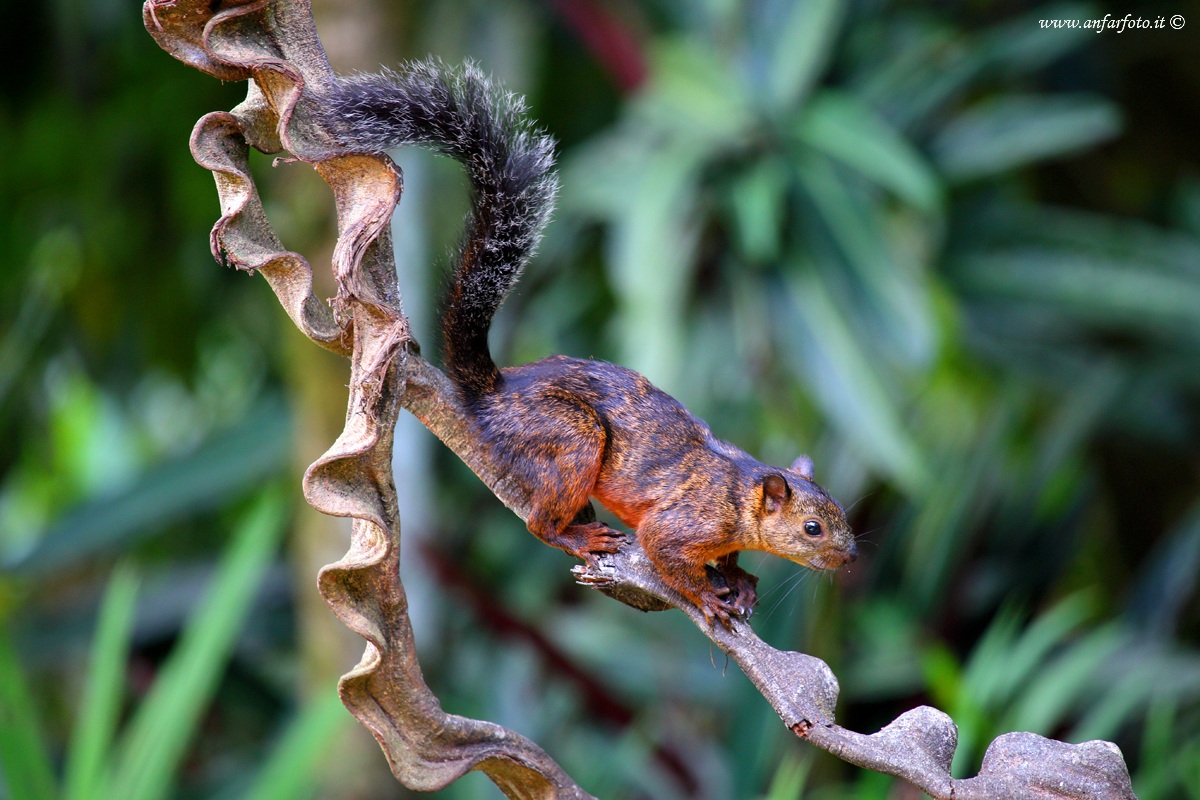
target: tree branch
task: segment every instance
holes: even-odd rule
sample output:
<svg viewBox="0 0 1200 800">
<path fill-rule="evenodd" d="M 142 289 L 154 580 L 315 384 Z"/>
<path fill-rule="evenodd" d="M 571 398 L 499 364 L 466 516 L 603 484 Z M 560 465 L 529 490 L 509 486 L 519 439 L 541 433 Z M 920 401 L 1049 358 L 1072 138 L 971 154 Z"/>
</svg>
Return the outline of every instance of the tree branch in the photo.
<svg viewBox="0 0 1200 800">
<path fill-rule="evenodd" d="M 677 594 L 662 581 L 635 539 L 630 538 L 617 554 L 601 556 L 597 567 L 578 566 L 573 569 L 577 580 L 641 610 L 680 609 L 710 640 L 733 659 L 794 733 L 849 763 L 905 779 L 938 800 L 1136 800 L 1120 749 L 1108 742 L 1096 741 L 1073 745 L 1027 733 L 1009 733 L 994 740 L 986 752 L 980 773 L 976 778 L 954 780 L 949 770 L 957 742 L 957 728 L 947 714 L 927 706 L 910 710 L 876 733 L 868 736 L 839 727 L 833 720 L 840 685 L 832 672 L 822 660 L 802 653 L 776 650 L 757 637 L 746 620 L 734 619 L 732 629 L 707 624 L 701 611 Z M 469 434 L 448 381 L 440 371 L 418 357 L 410 357 L 409 385 L 404 404 L 487 484 L 500 500 L 524 520 L 529 514 L 529 497 L 486 457 Z"/>
<path fill-rule="evenodd" d="M 295 325 L 316 343 L 351 358 L 350 396 L 345 430 L 305 474 L 305 496 L 319 512 L 354 518 L 350 552 L 320 572 L 319 589 L 337 616 L 368 641 L 361 663 L 338 684 L 342 701 L 377 738 L 397 778 L 412 789 L 442 788 L 473 768 L 484 772 L 511 798 L 585 798 L 589 796 L 536 744 L 498 725 L 445 713 L 426 685 L 416 659 L 403 587 L 399 580 L 399 515 L 390 467 L 392 432 L 400 407 L 407 408 L 469 465 L 501 500 L 524 520 L 529 514 L 529 498 L 484 452 L 469 432 L 446 377 L 418 355 L 402 311 L 387 226 L 401 190 L 401 177 L 389 158 L 341 154 L 310 113 L 318 92 L 333 76 L 316 34 L 307 0 L 260 0 L 214 8 L 208 0 L 148 0 L 142 11 L 147 29 L 168 53 L 222 80 L 249 80 L 248 98 L 233 111 L 208 114 L 197 123 L 190 143 L 196 160 L 214 173 L 223 214 L 210 235 L 215 257 L 239 269 L 261 271 Z M 618 553 L 574 570 L 577 580 L 642 610 L 680 609 L 719 647 L 733 658 L 793 732 L 850 763 L 906 779 L 935 798 L 1134 800 L 1127 769 L 1117 746 L 1102 741 L 1071 745 L 1027 733 L 1005 734 L 990 744 L 978 777 L 955 781 L 949 773 L 958 731 L 947 715 L 929 707 L 914 708 L 874 735 L 852 733 L 833 722 L 839 683 L 826 664 L 813 656 L 773 649 L 756 636 L 746 621 L 735 620 L 731 629 L 707 626 L 702 614 L 663 583 L 635 539 L 629 538 Z M 328 306 L 313 295 L 311 268 L 302 256 L 286 251 L 268 223 L 247 165 L 248 147 L 312 163 L 332 188 L 340 226 L 333 266 L 339 293 Z"/>
</svg>

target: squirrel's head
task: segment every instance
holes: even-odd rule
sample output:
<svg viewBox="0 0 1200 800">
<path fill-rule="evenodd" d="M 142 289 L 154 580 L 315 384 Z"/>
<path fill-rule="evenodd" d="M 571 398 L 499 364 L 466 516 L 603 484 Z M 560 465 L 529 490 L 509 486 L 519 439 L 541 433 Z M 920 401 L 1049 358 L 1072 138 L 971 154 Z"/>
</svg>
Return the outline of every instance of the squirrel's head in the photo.
<svg viewBox="0 0 1200 800">
<path fill-rule="evenodd" d="M 856 542 L 842 507 L 814 481 L 812 460 L 805 455 L 795 460 L 789 469 L 768 472 L 760 479 L 761 505 L 757 515 L 762 549 L 816 570 L 837 569 L 857 559 Z"/>
</svg>

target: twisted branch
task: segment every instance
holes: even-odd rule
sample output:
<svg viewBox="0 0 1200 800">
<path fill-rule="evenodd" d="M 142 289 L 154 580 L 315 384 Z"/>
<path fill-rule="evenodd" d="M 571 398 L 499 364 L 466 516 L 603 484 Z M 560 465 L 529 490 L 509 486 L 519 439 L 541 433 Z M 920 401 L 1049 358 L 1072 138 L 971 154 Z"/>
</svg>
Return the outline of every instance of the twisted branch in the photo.
<svg viewBox="0 0 1200 800">
<path fill-rule="evenodd" d="M 257 0 L 214 8 L 208 0 L 148 0 L 142 10 L 147 29 L 167 53 L 222 80 L 248 80 L 248 98 L 230 112 L 215 112 L 198 120 L 191 141 L 193 155 L 216 179 L 222 214 L 210 235 L 214 257 L 239 269 L 261 272 L 296 326 L 317 344 L 351 358 L 350 395 L 345 428 L 332 447 L 306 471 L 305 497 L 319 512 L 353 518 L 350 552 L 320 572 L 319 590 L 338 618 L 368 641 L 362 660 L 338 685 L 343 704 L 376 736 L 396 777 L 411 789 L 441 789 L 472 769 L 484 771 L 510 798 L 590 798 L 537 744 L 498 725 L 445 713 L 425 683 L 416 657 L 399 570 L 399 514 L 390 466 L 393 428 L 401 406 L 408 409 L 469 465 L 501 500 L 524 520 L 529 514 L 529 497 L 487 458 L 469 432 L 446 377 L 416 354 L 396 283 L 388 224 L 401 191 L 401 177 L 389 158 L 341 154 L 310 113 L 315 93 L 333 77 L 315 31 L 308 0 Z M 833 721 L 839 685 L 828 665 L 813 656 L 770 648 L 740 619 L 729 629 L 708 627 L 701 612 L 665 586 L 634 539 L 614 555 L 602 557 L 596 567 L 575 567 L 576 579 L 641 610 L 680 609 L 741 668 L 794 733 L 846 761 L 908 780 L 934 798 L 965 800 L 1135 800 L 1121 752 L 1114 744 L 1097 741 L 1071 745 L 1024 732 L 1000 736 L 988 747 L 979 776 L 958 781 L 949 775 L 958 732 L 948 715 L 928 707 L 912 709 L 872 736 L 843 729 Z M 267 220 L 246 162 L 250 146 L 312 164 L 332 188 L 340 227 L 333 265 L 338 291 L 330 306 L 313 296 L 311 267 L 302 256 L 285 250 Z"/>
</svg>

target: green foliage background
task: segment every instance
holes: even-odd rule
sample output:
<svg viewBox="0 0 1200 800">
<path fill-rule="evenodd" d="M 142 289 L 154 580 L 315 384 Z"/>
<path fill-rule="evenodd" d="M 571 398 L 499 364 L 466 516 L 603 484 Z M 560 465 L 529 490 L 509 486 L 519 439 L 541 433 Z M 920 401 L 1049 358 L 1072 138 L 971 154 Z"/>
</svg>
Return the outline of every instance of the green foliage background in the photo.
<svg viewBox="0 0 1200 800">
<path fill-rule="evenodd" d="M 961 726 L 956 774 L 970 775 L 995 734 L 1026 729 L 1071 741 L 1108 737 L 1123 748 L 1140 798 L 1200 798 L 1200 149 L 1200 17 L 1181 29 L 1093 33 L 1041 28 L 1039 20 L 1125 16 L 1118 3 L 660 0 L 358 3 L 390 61 L 434 52 L 449 62 L 472 56 L 531 101 L 533 113 L 560 139 L 563 191 L 540 257 L 500 317 L 493 345 L 508 363 L 560 352 L 611 359 L 643 371 L 728 438 L 773 463 L 812 453 L 822 482 L 852 509 L 865 557 L 831 580 L 752 554 L 744 562 L 762 577 L 756 628 L 770 643 L 824 657 L 842 680 L 841 721 L 868 733 L 919 702 L 943 707 Z M 356 797 L 322 753 L 346 730 L 329 685 L 304 685 L 305 599 L 316 589 L 274 542 L 312 512 L 297 504 L 298 451 L 323 435 L 297 407 L 306 391 L 297 342 L 264 283 L 213 264 L 205 235 L 218 213 L 210 176 L 189 159 L 186 135 L 202 113 L 235 105 L 242 93 L 171 60 L 146 36 L 134 3 L 68 1 L 11 8 L 1 120 L 4 268 L 0 284 L 0 797 Z M 408 585 L 428 679 L 449 710 L 499 721 L 535 738 L 597 797 L 904 798 L 904 788 L 806 749 L 679 614 L 641 615 L 571 584 L 568 558 L 539 544 L 448 454 L 408 431 L 398 446 Z M 465 206 L 455 165 L 405 152 L 407 193 L 397 229 L 407 306 L 429 351 L 438 277 Z M 257 164 L 284 241 L 323 267 L 332 224 L 323 190 L 299 164 L 273 169 Z M 485 780 L 471 775 L 444 797 L 495 796 Z M 327 40 L 336 67 L 359 67 L 364 54 Z M 1136 15 L 1188 14 L 1184 3 L 1162 2 Z M 321 32 L 337 13 L 318 9 Z"/>
</svg>

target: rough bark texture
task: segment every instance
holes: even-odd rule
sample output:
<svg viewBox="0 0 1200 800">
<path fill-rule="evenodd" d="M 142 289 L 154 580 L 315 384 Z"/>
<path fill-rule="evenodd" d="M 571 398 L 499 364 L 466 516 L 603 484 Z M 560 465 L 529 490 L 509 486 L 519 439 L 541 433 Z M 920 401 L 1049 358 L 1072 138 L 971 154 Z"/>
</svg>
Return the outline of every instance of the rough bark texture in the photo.
<svg viewBox="0 0 1200 800">
<path fill-rule="evenodd" d="M 213 112 L 197 122 L 191 144 L 195 159 L 215 175 L 222 213 L 210 236 L 215 257 L 237 268 L 262 273 L 297 327 L 318 344 L 351 359 L 350 396 L 344 430 L 330 449 L 307 470 L 304 496 L 318 511 L 353 519 L 350 552 L 320 572 L 319 590 L 337 616 L 368 642 L 360 664 L 340 680 L 339 693 L 346 706 L 377 738 L 397 779 L 413 789 L 445 787 L 473 768 L 484 772 L 511 798 L 587 798 L 587 794 L 535 743 L 500 726 L 445 713 L 426 685 L 416 658 L 399 571 L 399 515 L 390 467 L 392 432 L 400 408 L 407 408 L 467 463 L 508 507 L 525 519 L 530 499 L 490 463 L 469 434 L 445 376 L 417 355 L 401 306 L 387 226 L 401 191 L 401 176 L 388 158 L 341 154 L 309 115 L 312 93 L 333 77 L 314 28 L 307 0 L 259 0 L 215 5 L 205 0 L 149 0 L 143 8 L 146 28 L 167 53 L 221 80 L 248 80 L 248 99 L 230 112 Z M 576 567 L 576 579 L 641 610 L 680 609 L 742 669 L 793 732 L 850 763 L 903 778 L 936 798 L 1135 800 L 1127 769 L 1116 745 L 1097 741 L 1071 745 L 1024 732 L 999 736 L 988 749 L 978 777 L 953 780 L 949 771 L 958 729 L 947 715 L 929 707 L 914 708 L 872 736 L 845 730 L 833 721 L 839 684 L 828 666 L 814 656 L 771 649 L 740 619 L 730 629 L 707 627 L 702 614 L 663 584 L 634 540 L 602 560 L 596 568 Z M 311 266 L 301 255 L 286 251 L 270 227 L 246 163 L 249 147 L 311 163 L 329 183 L 337 206 L 339 237 L 332 266 L 339 290 L 329 306 L 313 295 Z"/>
</svg>

